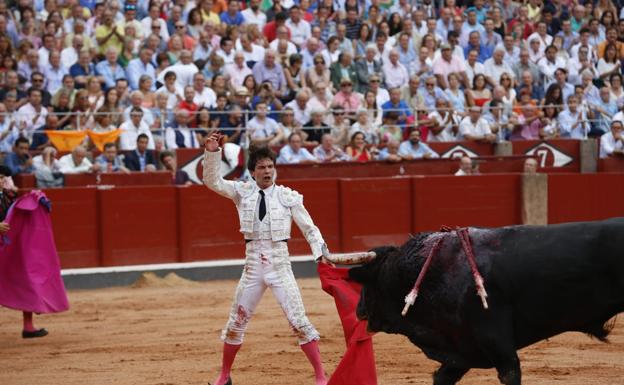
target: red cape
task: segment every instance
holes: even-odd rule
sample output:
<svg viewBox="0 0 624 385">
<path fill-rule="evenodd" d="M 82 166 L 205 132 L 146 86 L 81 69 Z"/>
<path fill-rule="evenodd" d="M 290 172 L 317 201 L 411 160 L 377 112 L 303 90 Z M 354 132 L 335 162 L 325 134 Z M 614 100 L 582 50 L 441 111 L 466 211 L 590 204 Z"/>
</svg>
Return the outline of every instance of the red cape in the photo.
<svg viewBox="0 0 624 385">
<path fill-rule="evenodd" d="M 0 305 L 17 310 L 39 313 L 49 313 L 66 311 L 69 307 L 64 285 L 60 273 L 60 264 L 54 241 L 49 211 L 49 202 L 43 193 L 39 191 L 32 191 L 17 199 L 11 208 L 5 220 L 10 226 L 10 231 L 0 238 Z"/>
<path fill-rule="evenodd" d="M 328 385 L 377 385 L 377 379 L 372 337 L 367 331 L 367 321 L 358 321 L 355 311 L 360 297 L 361 285 L 351 280 L 348 275 L 348 269 L 342 268 L 335 268 L 323 263 L 318 263 L 318 271 L 322 285 L 322 289 L 334 298 L 343 328 L 347 349 L 341 361 L 330 379 Z"/>
</svg>

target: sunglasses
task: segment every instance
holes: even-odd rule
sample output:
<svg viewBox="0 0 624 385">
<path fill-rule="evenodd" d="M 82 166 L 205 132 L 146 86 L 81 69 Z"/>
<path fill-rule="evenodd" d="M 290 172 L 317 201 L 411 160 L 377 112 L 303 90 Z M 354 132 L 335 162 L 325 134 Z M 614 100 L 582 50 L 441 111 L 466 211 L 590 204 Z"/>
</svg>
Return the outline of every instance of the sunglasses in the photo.
<svg viewBox="0 0 624 385">
<path fill-rule="evenodd" d="M 41 79 L 32 79 L 32 82 L 42 82 L 45 80 Z"/>
<path fill-rule="evenodd" d="M 426 83 L 426 86 L 429 87 L 433 87 L 436 85 L 431 83 Z"/>
<path fill-rule="evenodd" d="M 314 64 L 324 64 L 324 62 L 322 61 L 315 61 Z"/>
<path fill-rule="evenodd" d="M 154 25 L 156 26 L 151 26 L 152 29 L 158 29 L 162 28 L 158 25 Z"/>
<path fill-rule="evenodd" d="M 380 81 L 375 79 L 374 80 L 370 80 L 370 83 L 379 83 Z"/>
</svg>

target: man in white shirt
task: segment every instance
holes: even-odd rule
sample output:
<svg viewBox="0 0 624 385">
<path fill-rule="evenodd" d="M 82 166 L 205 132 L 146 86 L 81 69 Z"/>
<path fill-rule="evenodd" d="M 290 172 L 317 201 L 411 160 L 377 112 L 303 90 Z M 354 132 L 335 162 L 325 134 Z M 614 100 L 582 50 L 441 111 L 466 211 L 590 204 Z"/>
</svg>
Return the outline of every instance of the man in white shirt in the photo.
<svg viewBox="0 0 624 385">
<path fill-rule="evenodd" d="M 481 109 L 478 107 L 471 107 L 469 111 L 469 115 L 462 120 L 459 127 L 459 140 L 476 141 L 490 143 L 496 142 L 496 136 L 492 133 L 489 125 L 487 121 L 481 117 Z"/>
<path fill-rule="evenodd" d="M 73 149 L 71 153 L 60 158 L 58 162 L 59 171 L 64 174 L 73 174 L 93 172 L 99 171 L 100 167 L 98 164 L 92 164 L 86 156 L 88 151 L 81 145 Z"/>
<path fill-rule="evenodd" d="M 244 10 L 241 13 L 245 21 L 244 24 L 248 25 L 253 24 L 257 25 L 261 32 L 267 21 L 267 18 L 265 13 L 260 10 L 260 6 L 261 0 L 249 0 L 249 6 Z"/>
<path fill-rule="evenodd" d="M 176 74 L 176 86 L 183 88 L 189 85 L 192 85 L 192 81 L 193 77 L 199 70 L 196 65 L 192 61 L 193 57 L 191 52 L 187 50 L 182 50 L 180 55 L 180 59 L 177 63 L 166 68 L 160 73 L 157 79 L 160 83 L 165 83 L 164 79 L 166 74 L 171 71 Z"/>
<path fill-rule="evenodd" d="M 537 23 L 536 31 L 529 36 L 527 40 L 530 41 L 537 39 L 539 42 L 539 52 L 544 53 L 547 47 L 551 45 L 554 38 L 547 33 L 547 26 L 545 22 L 541 21 Z"/>
<path fill-rule="evenodd" d="M 149 140 L 148 145 L 148 149 L 153 150 L 155 146 L 151 131 L 148 126 L 143 120 L 143 111 L 138 107 L 133 107 L 130 112 L 130 119 L 121 124 L 120 128 L 122 132 L 119 137 L 120 151 L 127 151 L 136 149 L 136 142 L 139 134 L 143 134 L 147 135 Z"/>
<path fill-rule="evenodd" d="M 263 100 L 262 102 L 257 103 L 255 108 L 257 112 L 256 116 L 247 123 L 247 129 L 250 134 L 252 144 L 258 146 L 267 145 L 271 145 L 271 143 L 278 135 L 278 130 L 279 124 L 273 119 L 267 117 L 267 112 L 268 110 L 267 105 Z"/>
<path fill-rule="evenodd" d="M 78 62 L 79 52 L 83 49 L 84 45 L 84 41 L 82 36 L 77 35 L 72 38 L 72 46 L 65 48 L 61 51 L 61 63 L 64 68 L 68 69 L 74 64 Z"/>
<path fill-rule="evenodd" d="M 504 48 L 499 46 L 495 48 L 494 52 L 492 57 L 488 59 L 484 62 L 484 70 L 487 82 L 492 86 L 496 86 L 500 85 L 500 81 L 501 75 L 505 73 L 513 79 L 515 75 L 512 69 L 504 60 L 505 52 Z"/>
<path fill-rule="evenodd" d="M 50 94 L 54 95 L 62 86 L 62 79 L 68 72 L 67 68 L 63 67 L 61 64 L 61 57 L 60 52 L 56 50 L 52 50 L 49 56 L 49 60 L 48 64 L 44 68 L 44 73 L 46 80 L 46 89 Z"/>
<path fill-rule="evenodd" d="M 135 90 L 130 95 L 130 105 L 123 111 L 123 115 L 122 117 L 124 121 L 130 120 L 130 114 L 133 108 L 138 108 L 143 111 L 142 120 L 149 128 L 154 124 L 154 116 L 152 112 L 147 108 L 143 106 L 144 95 L 141 91 Z"/>
<path fill-rule="evenodd" d="M 217 95 L 210 87 L 206 87 L 206 80 L 204 74 L 199 72 L 194 75 L 193 80 L 193 87 L 195 91 L 195 95 L 193 101 L 199 108 L 204 107 L 213 108 L 216 104 Z"/>
<path fill-rule="evenodd" d="M 305 43 L 311 36 L 311 31 L 310 24 L 306 21 L 301 18 L 301 9 L 296 5 L 289 9 L 290 17 L 285 24 L 290 31 L 291 35 L 291 41 L 299 47 L 302 47 Z"/>
<path fill-rule="evenodd" d="M 277 28 L 277 38 L 272 41 L 269 45 L 269 48 L 279 53 L 279 47 L 285 44 L 286 46 L 286 53 L 288 57 L 293 54 L 297 53 L 298 50 L 296 45 L 293 42 L 289 41 L 288 30 L 286 26 L 281 26 Z"/>
<path fill-rule="evenodd" d="M 386 84 L 386 88 L 390 89 L 400 87 L 408 83 L 409 79 L 408 73 L 406 69 L 399 61 L 399 52 L 395 49 L 391 49 L 389 56 L 389 61 L 383 67 L 384 79 Z"/>
<path fill-rule="evenodd" d="M 288 139 L 288 144 L 281 149 L 276 162 L 278 164 L 294 164 L 317 163 L 318 161 L 308 150 L 302 147 L 303 142 L 299 133 L 292 133 Z"/>
<path fill-rule="evenodd" d="M 558 49 L 553 45 L 546 47 L 545 56 L 541 58 L 537 64 L 540 70 L 544 77 L 544 84 L 547 85 L 555 81 L 554 75 L 556 70 L 559 68 L 565 68 L 567 67 L 565 62 L 562 58 L 557 56 Z"/>
<path fill-rule="evenodd" d="M 165 130 L 165 142 L 167 149 L 172 150 L 179 148 L 198 148 L 201 146 L 201 142 L 196 132 L 189 127 L 188 124 L 190 120 L 190 116 L 188 110 L 181 109 L 175 112 L 175 127 L 167 127 Z"/>
<path fill-rule="evenodd" d="M 469 84 L 472 85 L 474 77 L 478 74 L 484 74 L 485 70 L 483 64 L 477 61 L 478 57 L 478 52 L 475 50 L 469 50 L 466 62 L 465 69 Z"/>
<path fill-rule="evenodd" d="M 228 79 L 232 88 L 237 89 L 243 86 L 243 81 L 247 76 L 252 74 L 251 69 L 246 65 L 244 53 L 240 51 L 237 51 L 234 56 L 234 63 L 225 66 L 224 73 Z"/>
<path fill-rule="evenodd" d="M 156 94 L 163 94 L 167 95 L 167 109 L 174 109 L 179 102 L 183 100 L 183 88 L 176 84 L 177 76 L 175 72 L 171 71 L 167 71 L 164 75 L 164 85 L 157 89 Z"/>
<path fill-rule="evenodd" d="M 309 99 L 308 91 L 302 88 L 297 94 L 294 100 L 288 103 L 284 106 L 293 109 L 295 121 L 302 126 L 309 122 L 311 114 L 311 109 L 308 103 Z"/>
<path fill-rule="evenodd" d="M 160 37 L 162 41 L 169 41 L 170 36 L 168 30 L 166 21 L 160 17 L 160 6 L 156 3 L 154 3 L 150 6 L 148 16 L 141 20 L 141 30 L 144 36 L 148 36 L 152 34 L 156 34 Z"/>
<path fill-rule="evenodd" d="M 241 51 L 244 55 L 245 61 L 249 66 L 253 67 L 253 64 L 264 59 L 265 49 L 263 46 L 252 43 L 248 35 L 246 34 L 242 34 L 236 43 L 236 50 Z"/>
<path fill-rule="evenodd" d="M 620 157 L 624 156 L 624 145 L 623 141 L 622 132 L 624 129 L 624 124 L 620 120 L 615 120 L 611 122 L 611 130 L 605 134 L 600 137 L 600 158 L 606 158 L 616 156 Z"/>
<path fill-rule="evenodd" d="M 28 102 L 17 110 L 17 120 L 18 128 L 23 131 L 23 135 L 29 139 L 31 139 L 34 131 L 45 124 L 45 121 L 49 111 L 42 105 L 42 91 L 34 88 L 30 88 L 29 93 Z"/>
</svg>

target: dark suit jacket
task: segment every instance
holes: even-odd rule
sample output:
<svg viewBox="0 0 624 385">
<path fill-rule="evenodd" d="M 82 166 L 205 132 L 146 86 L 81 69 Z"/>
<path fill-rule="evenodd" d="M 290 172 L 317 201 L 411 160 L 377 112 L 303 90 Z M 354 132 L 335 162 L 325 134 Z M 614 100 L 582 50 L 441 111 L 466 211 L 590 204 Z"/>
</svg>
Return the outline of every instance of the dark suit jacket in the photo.
<svg viewBox="0 0 624 385">
<path fill-rule="evenodd" d="M 136 150 L 126 153 L 124 157 L 124 161 L 125 167 L 132 171 L 141 171 L 139 157 Z M 154 150 L 146 150 L 146 165 L 151 164 L 157 167 L 157 163 L 155 157 Z"/>
<path fill-rule="evenodd" d="M 356 69 L 356 73 L 358 81 L 359 87 L 357 90 L 358 92 L 363 93 L 368 90 L 369 86 L 369 76 L 368 67 L 365 58 L 361 58 L 363 59 L 358 60 L 355 65 Z M 380 61 L 374 60 L 373 68 L 375 73 L 382 77 L 382 66 Z"/>
<path fill-rule="evenodd" d="M 340 89 L 340 82 L 343 76 L 342 75 L 341 66 L 338 61 L 330 66 L 330 79 L 335 89 L 338 90 Z M 348 69 L 349 77 L 353 84 L 353 89 L 355 92 L 358 88 L 358 81 L 356 73 L 356 69 L 353 63 Z"/>
</svg>

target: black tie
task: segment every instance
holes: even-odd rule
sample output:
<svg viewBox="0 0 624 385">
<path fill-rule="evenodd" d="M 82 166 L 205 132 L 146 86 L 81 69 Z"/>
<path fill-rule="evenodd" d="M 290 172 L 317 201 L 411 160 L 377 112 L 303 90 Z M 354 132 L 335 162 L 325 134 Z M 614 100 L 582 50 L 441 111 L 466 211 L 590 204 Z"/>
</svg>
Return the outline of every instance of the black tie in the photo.
<svg viewBox="0 0 624 385">
<path fill-rule="evenodd" d="M 265 198 L 265 194 L 263 190 L 260 190 L 259 192 L 261 196 L 260 204 L 259 209 L 259 220 L 262 221 L 266 214 L 266 207 Z"/>
</svg>

